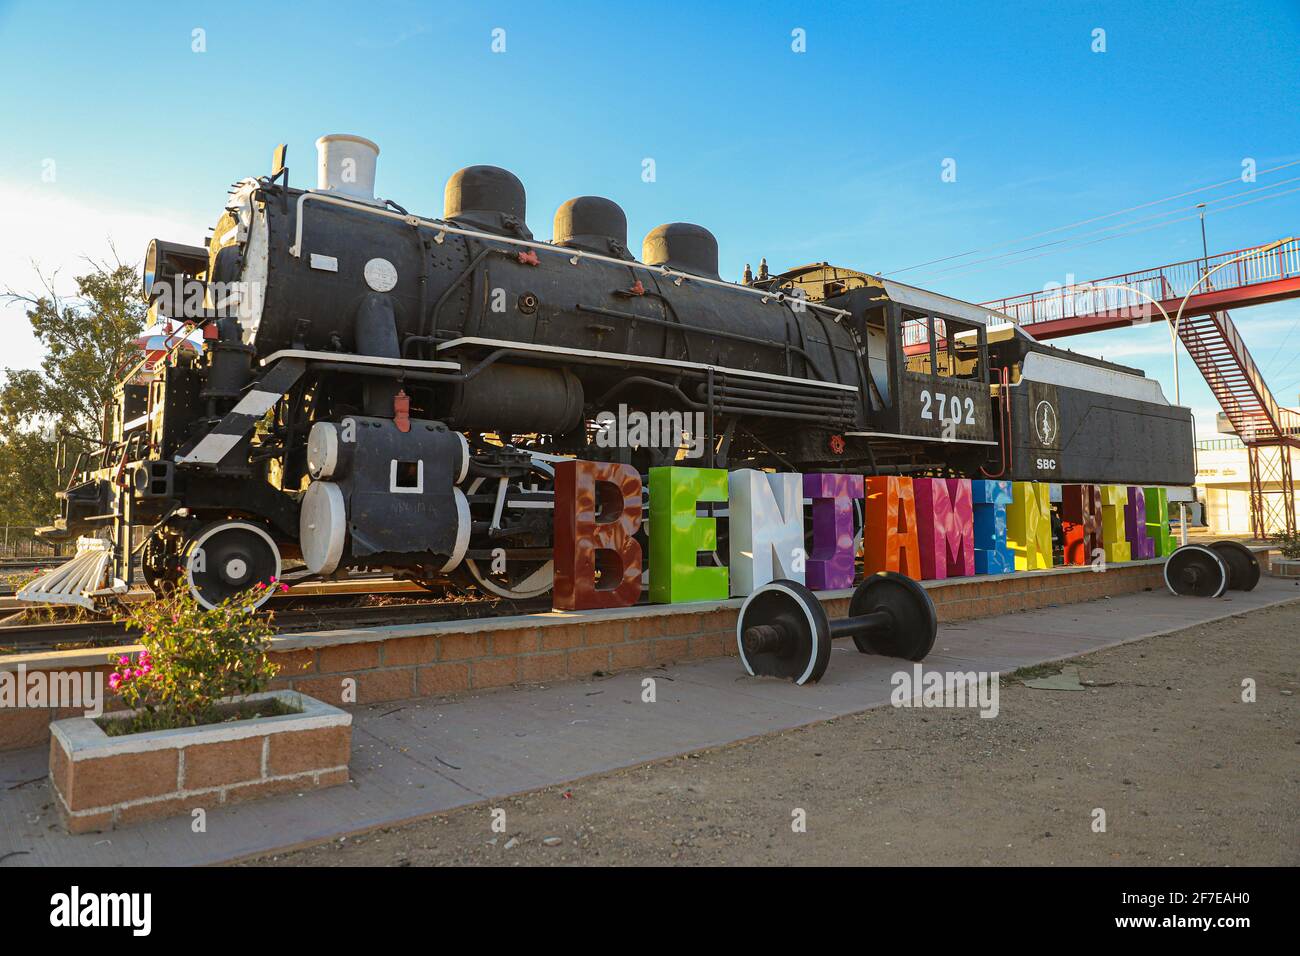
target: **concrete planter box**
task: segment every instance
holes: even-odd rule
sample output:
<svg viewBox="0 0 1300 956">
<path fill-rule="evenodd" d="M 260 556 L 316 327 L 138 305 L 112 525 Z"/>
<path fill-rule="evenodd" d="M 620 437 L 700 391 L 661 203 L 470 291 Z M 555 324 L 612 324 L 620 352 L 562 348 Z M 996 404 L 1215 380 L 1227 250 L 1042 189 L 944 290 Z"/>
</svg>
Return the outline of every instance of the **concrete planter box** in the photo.
<svg viewBox="0 0 1300 956">
<path fill-rule="evenodd" d="M 1275 576 L 1282 577 L 1300 577 L 1300 558 L 1291 558 L 1273 557 L 1270 562 L 1269 567 L 1269 573 Z"/>
<path fill-rule="evenodd" d="M 284 690 L 237 699 L 234 703 L 275 697 L 302 708 L 300 713 L 109 737 L 94 720 L 80 716 L 51 723 L 50 779 L 66 828 L 74 833 L 104 830 L 145 820 L 208 809 L 268 795 L 328 787 L 348 782 L 352 715 L 301 693 Z M 133 712 L 106 715 L 107 719 L 123 719 Z"/>
</svg>

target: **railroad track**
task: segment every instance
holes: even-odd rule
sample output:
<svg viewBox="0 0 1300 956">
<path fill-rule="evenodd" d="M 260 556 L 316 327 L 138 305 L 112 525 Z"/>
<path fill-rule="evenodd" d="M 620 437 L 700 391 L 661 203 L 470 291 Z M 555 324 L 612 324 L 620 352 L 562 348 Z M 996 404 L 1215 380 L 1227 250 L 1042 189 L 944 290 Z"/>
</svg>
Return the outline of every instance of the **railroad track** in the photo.
<svg viewBox="0 0 1300 956">
<path fill-rule="evenodd" d="M 381 605 L 334 607 L 295 607 L 273 611 L 273 622 L 279 634 L 321 630 L 489 618 L 550 610 L 550 596 L 529 601 L 483 600 L 453 601 L 433 600 Z M 0 625 L 0 658 L 7 653 L 28 653 L 77 647 L 111 646 L 134 642 L 136 638 L 122 623 L 106 620 Z M 333 595 L 286 595 L 286 601 L 311 603 L 339 598 Z"/>
<path fill-rule="evenodd" d="M 12 579 L 33 574 L 39 570 L 45 571 L 52 570 L 69 560 L 65 557 L 43 559 L 0 559 L 0 595 L 10 596 L 16 593 L 12 583 Z"/>
</svg>

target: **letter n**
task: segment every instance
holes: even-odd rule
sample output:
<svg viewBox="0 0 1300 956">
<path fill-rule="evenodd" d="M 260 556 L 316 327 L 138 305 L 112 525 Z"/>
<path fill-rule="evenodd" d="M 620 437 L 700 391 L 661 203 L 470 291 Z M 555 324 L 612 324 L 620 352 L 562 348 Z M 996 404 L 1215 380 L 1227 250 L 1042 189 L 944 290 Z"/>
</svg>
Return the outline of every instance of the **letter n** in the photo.
<svg viewBox="0 0 1300 956">
<path fill-rule="evenodd" d="M 804 583 L 804 570 L 795 570 L 795 558 L 804 548 L 803 495 L 801 475 L 784 473 L 771 474 L 751 469 L 740 469 L 729 474 L 729 511 L 730 589 L 733 596 L 745 595 L 777 578 L 789 579 Z"/>
</svg>

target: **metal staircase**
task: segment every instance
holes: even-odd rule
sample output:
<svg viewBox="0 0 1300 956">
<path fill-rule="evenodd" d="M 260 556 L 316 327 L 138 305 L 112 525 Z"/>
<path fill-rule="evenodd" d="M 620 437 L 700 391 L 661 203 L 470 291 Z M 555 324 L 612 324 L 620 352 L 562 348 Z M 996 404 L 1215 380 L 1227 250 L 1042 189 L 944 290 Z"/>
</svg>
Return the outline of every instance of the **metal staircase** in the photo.
<svg viewBox="0 0 1300 956">
<path fill-rule="evenodd" d="M 1252 533 L 1259 539 L 1278 531 L 1294 535 L 1296 528 L 1291 449 L 1300 447 L 1300 414 L 1278 405 L 1227 311 L 1183 317 L 1177 333 L 1248 452 Z"/>
<path fill-rule="evenodd" d="M 1252 356 L 1227 312 L 1219 312 L 1182 318 L 1178 330 L 1180 339 L 1205 379 L 1237 434 L 1245 443 L 1272 442 L 1285 439 L 1295 447 L 1300 447 L 1300 414 L 1278 405 L 1262 376 Z"/>
</svg>

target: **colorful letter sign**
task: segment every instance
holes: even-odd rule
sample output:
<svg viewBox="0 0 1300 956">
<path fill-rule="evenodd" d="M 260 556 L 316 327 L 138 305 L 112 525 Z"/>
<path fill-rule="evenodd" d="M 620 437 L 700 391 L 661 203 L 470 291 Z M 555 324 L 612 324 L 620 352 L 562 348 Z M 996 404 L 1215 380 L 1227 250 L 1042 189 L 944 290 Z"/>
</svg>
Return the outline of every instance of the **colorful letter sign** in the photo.
<svg viewBox="0 0 1300 956">
<path fill-rule="evenodd" d="M 641 594 L 642 550 L 634 536 L 640 528 L 642 511 L 642 481 L 632 465 L 569 459 L 555 465 L 554 608 L 580 610 L 633 605 Z"/>
<path fill-rule="evenodd" d="M 650 471 L 650 599 L 657 603 L 675 603 L 725 599 L 728 595 L 728 573 L 725 567 L 699 566 L 699 553 L 714 552 L 717 544 L 716 519 L 696 516 L 698 502 L 727 502 L 728 474 L 726 470 L 677 467 L 654 467 Z"/>
<path fill-rule="evenodd" d="M 1082 566 L 1090 564 L 1097 550 L 1101 548 L 1102 520 L 1102 500 L 1099 486 L 1092 484 L 1067 484 L 1062 486 L 1061 514 L 1064 543 L 1064 564 Z"/>
<path fill-rule="evenodd" d="M 999 480 L 972 480 L 972 506 L 974 514 L 975 566 L 976 574 L 994 574 L 1009 573 L 1015 570 L 1013 553 L 1007 545 L 1007 509 L 1013 498 L 1011 481 Z"/>
<path fill-rule="evenodd" d="M 796 474 L 777 474 L 748 469 L 729 472 L 729 515 L 730 583 L 732 596 L 741 596 L 777 578 L 790 579 L 804 583 L 805 567 L 802 475 Z"/>
<path fill-rule="evenodd" d="M 812 500 L 812 550 L 806 562 L 806 583 L 813 591 L 852 588 L 855 578 L 854 518 L 853 499 L 861 499 L 864 494 L 863 478 L 859 475 L 837 474 L 804 474 L 803 479 L 803 494 Z"/>
<path fill-rule="evenodd" d="M 1105 559 L 1108 563 L 1125 562 L 1131 560 L 1131 549 L 1125 534 L 1124 510 L 1128 502 L 1127 489 L 1125 485 L 1103 485 L 1102 490 L 1102 534 Z"/>
<path fill-rule="evenodd" d="M 777 473 L 745 468 L 735 471 L 671 466 L 650 469 L 649 598 L 656 603 L 682 603 L 748 595 L 776 579 L 793 579 L 821 591 L 851 588 L 856 578 L 855 551 L 856 499 L 863 499 L 862 562 L 866 576 L 888 570 L 916 579 L 939 579 L 1052 568 L 1054 558 L 1049 483 L 1000 480 Z M 631 465 L 581 460 L 559 460 L 555 470 L 554 606 L 565 611 L 630 606 L 640 597 L 644 556 L 636 537 L 642 529 L 643 494 L 640 478 Z M 1063 483 L 1060 504 L 1064 563 L 1087 567 L 1102 553 L 1105 564 L 1168 556 L 1177 544 L 1169 533 L 1167 488 Z M 717 559 L 717 520 L 709 503 L 726 503 L 729 524 L 728 567 Z M 811 501 L 812 529 L 805 528 L 805 501 Z"/>
<path fill-rule="evenodd" d="M 949 576 L 969 576 L 975 574 L 974 525 L 970 479 L 916 478 L 913 482 L 922 575 L 927 579 L 943 579 Z"/>
<path fill-rule="evenodd" d="M 1143 488 L 1129 486 L 1126 491 L 1127 501 L 1124 512 L 1126 536 L 1130 544 L 1131 556 L 1134 560 L 1154 558 L 1156 542 L 1148 535 L 1146 524 L 1146 508 Z"/>
<path fill-rule="evenodd" d="M 1144 496 L 1146 512 L 1146 528 L 1148 536 L 1154 541 L 1154 557 L 1165 557 L 1171 554 L 1176 545 L 1170 532 L 1167 489 L 1162 487 L 1144 488 Z"/>
<path fill-rule="evenodd" d="M 1053 567 L 1049 489 L 1049 484 L 1036 482 L 1014 482 L 1012 502 L 1008 515 L 1008 544 L 1015 556 L 1015 570 L 1047 569 Z"/>
<path fill-rule="evenodd" d="M 912 482 L 910 478 L 877 476 L 865 478 L 865 520 L 863 554 L 864 574 L 869 575 L 882 571 L 894 571 L 916 579 L 922 578 Z"/>
</svg>

